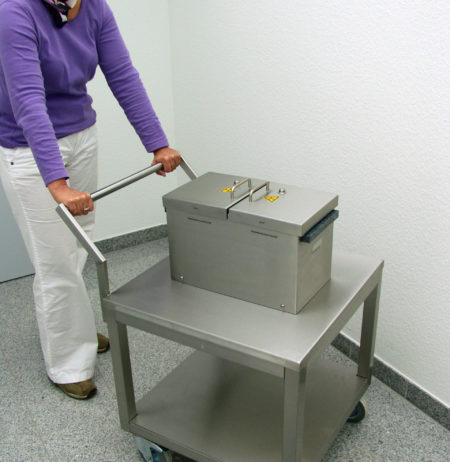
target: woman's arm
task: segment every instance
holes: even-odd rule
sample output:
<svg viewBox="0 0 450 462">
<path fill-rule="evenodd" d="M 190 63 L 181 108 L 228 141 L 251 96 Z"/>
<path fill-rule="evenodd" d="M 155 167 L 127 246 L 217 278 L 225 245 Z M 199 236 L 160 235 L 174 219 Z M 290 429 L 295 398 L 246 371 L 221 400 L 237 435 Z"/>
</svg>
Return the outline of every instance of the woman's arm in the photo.
<svg viewBox="0 0 450 462">
<path fill-rule="evenodd" d="M 141 140 L 147 151 L 155 153 L 154 163 L 159 162 L 163 163 L 163 173 L 172 171 L 180 162 L 180 156 L 178 152 L 168 147 L 168 141 L 150 101 L 137 71 L 134 67 L 111 10 L 104 0 L 102 1 L 103 9 L 102 22 L 97 41 L 97 48 L 100 66 L 105 76 L 109 86 Z"/>
</svg>

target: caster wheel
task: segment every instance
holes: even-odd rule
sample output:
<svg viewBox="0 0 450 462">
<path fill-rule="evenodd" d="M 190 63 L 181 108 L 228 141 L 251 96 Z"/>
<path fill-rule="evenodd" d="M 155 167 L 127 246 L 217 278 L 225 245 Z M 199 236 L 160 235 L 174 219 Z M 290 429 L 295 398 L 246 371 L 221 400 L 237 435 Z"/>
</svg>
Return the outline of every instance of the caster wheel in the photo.
<svg viewBox="0 0 450 462">
<path fill-rule="evenodd" d="M 161 447 L 152 442 L 140 437 L 136 437 L 136 442 L 137 448 L 141 456 L 145 462 L 173 462 L 173 453 L 169 450 Z"/>
<path fill-rule="evenodd" d="M 354 423 L 360 422 L 365 416 L 366 412 L 366 409 L 365 404 L 362 400 L 357 403 L 357 404 L 350 416 L 348 417 L 347 422 Z"/>
<path fill-rule="evenodd" d="M 172 456 L 172 452 L 168 450 L 165 450 L 161 453 L 160 453 L 154 450 L 152 450 L 153 462 L 172 462 L 173 460 Z"/>
</svg>

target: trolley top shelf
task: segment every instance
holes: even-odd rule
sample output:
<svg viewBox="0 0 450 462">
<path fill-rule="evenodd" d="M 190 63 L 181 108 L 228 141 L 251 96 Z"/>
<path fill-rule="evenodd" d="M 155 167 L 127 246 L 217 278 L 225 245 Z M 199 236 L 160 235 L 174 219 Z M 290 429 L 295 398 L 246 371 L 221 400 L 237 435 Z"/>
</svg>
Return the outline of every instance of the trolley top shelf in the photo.
<svg viewBox="0 0 450 462">
<path fill-rule="evenodd" d="M 382 260 L 347 253 L 334 250 L 331 280 L 320 290 L 299 314 L 295 315 L 271 309 L 174 281 L 170 278 L 169 259 L 165 259 L 103 299 L 104 319 L 111 317 L 117 321 L 158 335 L 164 332 L 166 337 L 205 351 L 209 351 L 251 366 L 282 376 L 284 368 L 299 370 L 300 366 L 322 352 L 326 348 L 372 291 L 380 284 L 383 264 Z"/>
</svg>

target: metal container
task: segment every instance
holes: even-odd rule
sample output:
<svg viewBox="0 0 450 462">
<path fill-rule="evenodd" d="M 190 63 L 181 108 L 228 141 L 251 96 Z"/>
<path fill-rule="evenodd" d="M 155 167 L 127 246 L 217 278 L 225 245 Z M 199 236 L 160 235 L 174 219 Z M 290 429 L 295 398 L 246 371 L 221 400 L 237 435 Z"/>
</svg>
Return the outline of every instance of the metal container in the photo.
<svg viewBox="0 0 450 462">
<path fill-rule="evenodd" d="M 330 278 L 332 251 L 333 223 L 339 214 L 335 209 L 339 197 L 334 194 L 260 180 L 209 172 L 163 196 L 163 202 L 167 215 L 171 271 L 174 280 L 272 308 L 296 314 Z"/>
</svg>

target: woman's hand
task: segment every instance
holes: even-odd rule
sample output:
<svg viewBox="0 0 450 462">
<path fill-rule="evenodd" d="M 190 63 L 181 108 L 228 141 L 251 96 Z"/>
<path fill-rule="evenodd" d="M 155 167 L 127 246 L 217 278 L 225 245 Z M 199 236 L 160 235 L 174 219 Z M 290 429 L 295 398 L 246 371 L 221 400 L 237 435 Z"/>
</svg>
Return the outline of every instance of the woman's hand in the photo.
<svg viewBox="0 0 450 462">
<path fill-rule="evenodd" d="M 94 209 L 94 205 L 91 197 L 89 193 L 75 190 L 69 187 L 65 179 L 58 179 L 48 184 L 47 187 L 54 199 L 58 204 L 63 203 L 74 216 L 85 215 Z"/>
<path fill-rule="evenodd" d="M 153 165 L 157 163 L 162 163 L 163 167 L 156 173 L 162 176 L 166 176 L 166 173 L 170 172 L 176 169 L 179 164 L 180 164 L 181 160 L 181 156 L 179 152 L 175 150 L 168 147 L 164 147 L 154 151 L 154 158 L 152 164 Z"/>
</svg>

